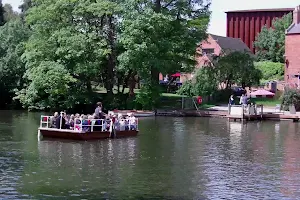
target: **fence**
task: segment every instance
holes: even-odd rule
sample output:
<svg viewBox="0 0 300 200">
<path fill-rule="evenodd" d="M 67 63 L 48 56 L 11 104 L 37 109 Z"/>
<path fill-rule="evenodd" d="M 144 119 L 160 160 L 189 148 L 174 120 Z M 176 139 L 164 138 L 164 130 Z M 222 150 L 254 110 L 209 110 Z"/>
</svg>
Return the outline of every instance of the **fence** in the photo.
<svg viewBox="0 0 300 200">
<path fill-rule="evenodd" d="M 197 98 L 195 97 L 162 97 L 161 99 L 159 108 L 161 109 L 176 110 L 197 110 L 197 107 L 201 106 L 197 103 Z M 203 102 L 205 102 L 208 100 L 205 98 L 203 98 Z"/>
</svg>

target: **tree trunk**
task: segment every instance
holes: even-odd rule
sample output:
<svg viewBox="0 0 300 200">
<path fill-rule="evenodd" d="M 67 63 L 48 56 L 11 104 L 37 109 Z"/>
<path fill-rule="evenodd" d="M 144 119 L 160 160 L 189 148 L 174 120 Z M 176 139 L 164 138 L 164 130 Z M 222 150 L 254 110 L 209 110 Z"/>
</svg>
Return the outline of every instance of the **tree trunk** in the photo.
<svg viewBox="0 0 300 200">
<path fill-rule="evenodd" d="M 92 92 L 92 88 L 91 83 L 92 82 L 88 81 L 86 83 L 87 90 L 90 94 Z"/>
<path fill-rule="evenodd" d="M 135 74 L 132 73 L 128 81 L 129 89 L 129 96 L 132 97 L 136 94 L 134 92 L 136 80 L 135 79 Z"/>
<path fill-rule="evenodd" d="M 107 85 L 106 83 L 107 94 L 108 96 L 112 96 L 113 95 L 114 77 L 114 71 L 116 64 L 116 58 L 115 39 L 115 31 L 114 20 L 112 15 L 108 16 L 108 24 L 109 28 L 107 37 L 109 46 L 111 50 L 111 52 L 108 57 L 107 76 Z"/>
<path fill-rule="evenodd" d="M 125 90 L 126 86 L 127 87 L 129 79 L 132 73 L 132 69 L 131 71 L 130 69 L 127 75 L 124 79 L 122 91 L 122 94 L 124 94 Z"/>
</svg>

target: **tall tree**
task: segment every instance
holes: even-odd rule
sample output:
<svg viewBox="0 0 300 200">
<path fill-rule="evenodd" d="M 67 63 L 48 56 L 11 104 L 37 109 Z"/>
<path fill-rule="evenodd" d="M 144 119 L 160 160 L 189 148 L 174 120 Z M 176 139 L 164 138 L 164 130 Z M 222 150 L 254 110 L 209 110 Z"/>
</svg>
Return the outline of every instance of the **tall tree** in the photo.
<svg viewBox="0 0 300 200">
<path fill-rule="evenodd" d="M 256 69 L 254 65 L 254 59 L 253 55 L 252 55 L 247 52 L 240 52 L 236 51 L 227 54 L 217 59 L 214 66 L 216 71 L 216 74 L 218 74 L 218 79 L 221 83 L 225 83 L 226 87 L 226 89 L 230 89 L 233 83 L 234 84 L 238 84 L 242 86 L 243 88 L 248 87 L 250 87 L 256 84 L 258 84 L 262 76 L 260 70 Z"/>
<path fill-rule="evenodd" d="M 14 89 L 22 89 L 24 82 L 23 77 L 25 70 L 25 63 L 20 59 L 25 49 L 25 44 L 30 34 L 28 29 L 23 24 L 20 19 L 16 19 L 8 22 L 0 28 L 0 93 L 1 91 L 0 106 L 2 107 L 7 105 L 11 103 L 14 96 Z"/>
<path fill-rule="evenodd" d="M 19 16 L 17 12 L 15 12 L 10 4 L 5 4 L 4 7 L 3 6 L 5 12 L 4 13 L 4 18 L 5 22 L 9 22 L 8 21 L 17 19 Z"/>
<path fill-rule="evenodd" d="M 27 11 L 28 10 L 32 7 L 32 0 L 23 0 L 23 2 L 19 7 L 19 8 L 21 11 L 21 17 L 24 18 Z"/>
<path fill-rule="evenodd" d="M 0 0 L 0 26 L 1 26 L 5 24 L 5 20 L 4 15 L 5 11 L 3 7 L 2 0 Z"/>
<path fill-rule="evenodd" d="M 122 21 L 121 34 L 120 40 L 125 49 L 124 53 L 119 56 L 120 63 L 126 67 L 134 70 L 138 70 L 138 75 L 148 84 L 147 88 L 154 92 L 154 96 L 159 97 L 159 93 L 157 93 L 157 89 L 159 81 L 159 72 L 166 74 L 178 71 L 185 71 L 184 67 L 194 67 L 195 62 L 194 57 L 196 44 L 206 38 L 206 32 L 209 19 L 209 2 L 204 3 L 202 0 L 187 1 L 177 0 L 157 0 L 133 1 L 127 0 L 124 4 L 126 12 Z"/>
<path fill-rule="evenodd" d="M 29 82 L 26 88 L 18 93 L 19 98 L 25 107 L 30 107 L 34 109 L 39 109 L 59 107 L 69 108 L 78 103 L 90 103 L 92 91 L 91 81 L 96 80 L 99 75 L 103 75 L 105 78 L 107 90 L 112 93 L 115 59 L 114 44 L 115 38 L 113 24 L 116 20 L 113 16 L 114 12 L 117 12 L 118 5 L 112 1 L 104 0 L 95 2 L 91 0 L 73 0 L 75 1 L 61 0 L 56 1 L 48 0 L 36 0 L 32 2 L 34 6 L 30 8 L 26 15 L 26 20 L 30 26 L 34 31 L 28 42 L 24 55 L 27 65 L 27 71 L 26 75 Z M 50 80 L 57 80 L 55 84 L 43 84 L 42 78 L 46 73 Z"/>
<path fill-rule="evenodd" d="M 284 57 L 283 57 L 285 50 L 285 32 L 292 22 L 292 14 L 287 14 L 281 18 L 277 18 L 272 21 L 273 27 L 270 28 L 264 27 L 263 27 L 260 33 L 257 37 L 254 43 L 254 47 L 257 49 L 256 54 L 259 61 L 266 61 L 279 62 L 283 63 L 284 61 Z"/>
</svg>

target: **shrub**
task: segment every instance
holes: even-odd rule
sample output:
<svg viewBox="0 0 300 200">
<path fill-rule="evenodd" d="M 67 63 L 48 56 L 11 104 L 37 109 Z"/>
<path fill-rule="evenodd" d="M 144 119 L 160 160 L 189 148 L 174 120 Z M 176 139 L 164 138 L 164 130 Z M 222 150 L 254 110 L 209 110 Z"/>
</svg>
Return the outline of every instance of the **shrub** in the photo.
<svg viewBox="0 0 300 200">
<path fill-rule="evenodd" d="M 289 106 L 294 104 L 296 111 L 300 111 L 300 90 L 298 89 L 286 89 L 282 97 L 282 101 L 281 108 L 283 110 L 289 110 Z"/>
<path fill-rule="evenodd" d="M 255 63 L 255 67 L 261 71 L 262 75 L 262 81 L 279 80 L 283 80 L 284 78 L 284 64 L 282 63 L 266 61 L 262 62 L 257 62 Z"/>
</svg>

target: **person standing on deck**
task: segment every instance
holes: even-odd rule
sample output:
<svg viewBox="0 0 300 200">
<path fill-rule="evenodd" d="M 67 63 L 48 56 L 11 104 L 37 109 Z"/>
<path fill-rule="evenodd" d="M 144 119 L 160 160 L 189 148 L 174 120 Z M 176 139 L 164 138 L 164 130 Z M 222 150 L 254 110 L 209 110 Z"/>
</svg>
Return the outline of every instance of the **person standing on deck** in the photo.
<svg viewBox="0 0 300 200">
<path fill-rule="evenodd" d="M 229 99 L 229 104 L 232 105 L 234 104 L 234 99 L 232 94 Z"/>
<path fill-rule="evenodd" d="M 95 118 L 100 119 L 98 118 L 102 117 L 102 103 L 100 102 L 97 103 L 97 108 L 95 110 L 94 115 L 95 113 Z"/>
</svg>

